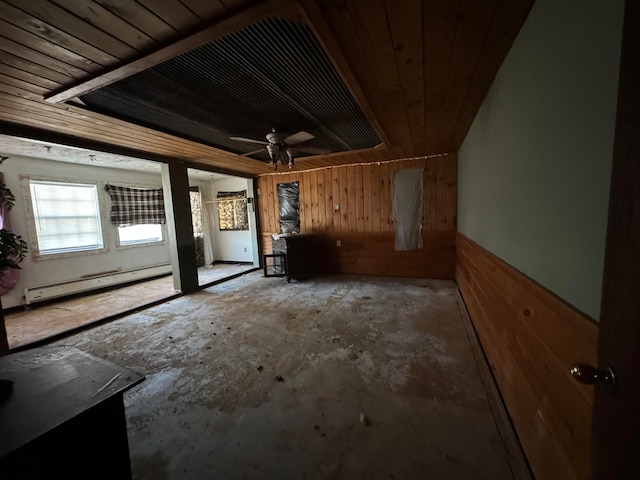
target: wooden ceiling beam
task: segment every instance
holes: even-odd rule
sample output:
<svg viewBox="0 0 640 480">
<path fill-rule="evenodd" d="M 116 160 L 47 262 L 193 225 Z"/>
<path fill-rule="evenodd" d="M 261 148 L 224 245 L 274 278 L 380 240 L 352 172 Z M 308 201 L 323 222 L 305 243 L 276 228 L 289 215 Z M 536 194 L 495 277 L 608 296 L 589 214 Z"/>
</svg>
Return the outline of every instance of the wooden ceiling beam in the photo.
<svg viewBox="0 0 640 480">
<path fill-rule="evenodd" d="M 296 4 L 294 0 L 268 0 L 236 14 L 184 39 L 136 60 L 129 62 L 82 82 L 63 87 L 45 96 L 45 100 L 50 103 L 59 103 L 91 92 L 104 87 L 181 54 L 203 45 L 271 15 L 284 16 L 286 11 Z"/>
</svg>

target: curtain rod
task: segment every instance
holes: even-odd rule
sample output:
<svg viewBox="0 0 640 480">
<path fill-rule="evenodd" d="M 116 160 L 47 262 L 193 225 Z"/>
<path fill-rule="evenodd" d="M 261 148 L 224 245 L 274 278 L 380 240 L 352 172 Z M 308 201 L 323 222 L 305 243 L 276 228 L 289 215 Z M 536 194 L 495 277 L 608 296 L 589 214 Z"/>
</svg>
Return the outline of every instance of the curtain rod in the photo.
<svg viewBox="0 0 640 480">
<path fill-rule="evenodd" d="M 221 198 L 221 199 L 212 200 L 204 201 L 205 204 L 212 203 L 228 202 L 232 201 L 234 202 L 241 201 L 247 201 L 250 199 L 248 198 L 228 199 Z"/>
</svg>

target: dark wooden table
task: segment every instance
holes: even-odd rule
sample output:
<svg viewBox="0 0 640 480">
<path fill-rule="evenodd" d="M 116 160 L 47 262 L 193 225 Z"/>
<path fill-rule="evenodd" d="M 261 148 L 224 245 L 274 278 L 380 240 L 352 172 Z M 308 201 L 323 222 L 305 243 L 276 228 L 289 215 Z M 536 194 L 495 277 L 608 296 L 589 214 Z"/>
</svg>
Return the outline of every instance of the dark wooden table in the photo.
<svg viewBox="0 0 640 480">
<path fill-rule="evenodd" d="M 284 255 L 284 259 L 285 265 L 284 272 L 287 282 L 290 282 L 292 278 L 297 279 L 305 279 L 310 277 L 313 273 L 313 267 L 310 244 L 311 236 L 303 234 L 281 234 L 278 239 L 272 239 L 272 248 L 273 254 L 277 254 Z"/>
<path fill-rule="evenodd" d="M 71 347 L 43 347 L 0 357 L 0 378 L 14 381 L 13 390 L 7 397 L 0 398 L 0 479 L 64 478 L 69 479 L 131 479 L 130 461 L 123 398 L 124 392 L 145 379 L 142 375 Z"/>
</svg>

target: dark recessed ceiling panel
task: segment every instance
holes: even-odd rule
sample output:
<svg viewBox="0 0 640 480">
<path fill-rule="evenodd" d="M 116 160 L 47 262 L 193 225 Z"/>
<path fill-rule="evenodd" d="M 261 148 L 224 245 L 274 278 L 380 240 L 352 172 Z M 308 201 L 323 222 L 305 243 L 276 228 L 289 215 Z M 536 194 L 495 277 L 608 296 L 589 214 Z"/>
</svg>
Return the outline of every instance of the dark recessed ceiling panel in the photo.
<svg viewBox="0 0 640 480">
<path fill-rule="evenodd" d="M 270 18 L 81 97 L 89 109 L 232 152 L 241 154 L 257 150 L 261 146 L 230 140 L 231 135 L 263 140 L 272 128 L 291 134 L 303 130 L 316 136 L 305 145 L 324 148 L 337 152 L 374 147 L 381 141 L 345 85 L 308 26 L 287 20 Z M 264 152 L 251 156 L 265 161 L 270 157 Z"/>
</svg>

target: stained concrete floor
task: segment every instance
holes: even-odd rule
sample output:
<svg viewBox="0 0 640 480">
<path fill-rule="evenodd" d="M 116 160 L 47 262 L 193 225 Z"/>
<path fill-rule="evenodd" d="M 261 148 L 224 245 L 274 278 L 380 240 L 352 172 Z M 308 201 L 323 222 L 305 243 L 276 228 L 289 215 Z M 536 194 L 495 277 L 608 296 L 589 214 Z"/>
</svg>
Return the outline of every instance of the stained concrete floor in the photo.
<svg viewBox="0 0 640 480">
<path fill-rule="evenodd" d="M 180 293 L 174 289 L 173 277 L 170 275 L 95 293 L 88 292 L 80 296 L 59 299 L 53 303 L 35 304 L 5 315 L 5 324 L 10 349 L 22 347 L 101 321 L 174 296 Z M 199 285 L 204 285 L 251 270 L 254 266 L 245 264 L 217 264 L 198 268 Z"/>
<path fill-rule="evenodd" d="M 263 278 L 258 271 L 89 330 L 57 342 L 76 347 L 147 375 L 145 381 L 124 395 L 133 474 L 135 479 L 504 479 L 519 478 L 519 460 L 497 426 L 488 391 L 479 374 L 479 365 L 472 349 L 475 338 L 467 331 L 454 284 L 449 281 L 338 276 L 287 284 L 282 278 Z"/>
</svg>

